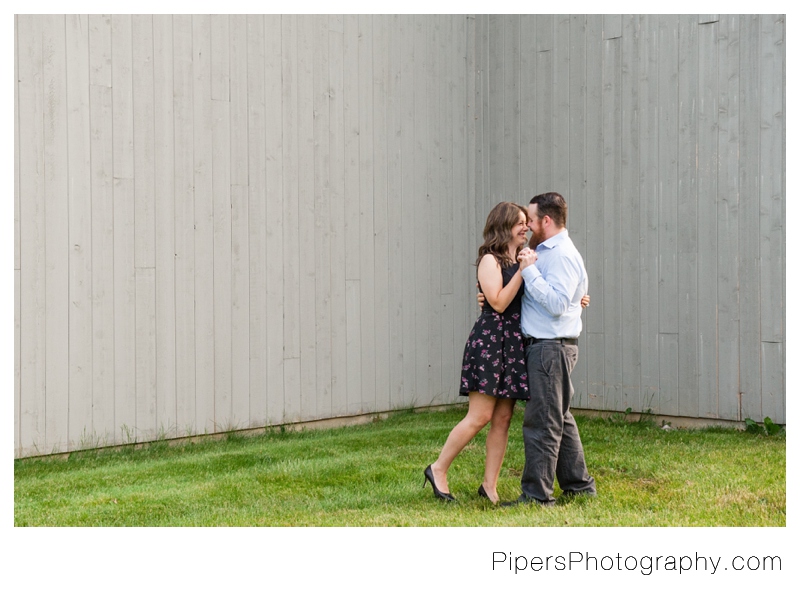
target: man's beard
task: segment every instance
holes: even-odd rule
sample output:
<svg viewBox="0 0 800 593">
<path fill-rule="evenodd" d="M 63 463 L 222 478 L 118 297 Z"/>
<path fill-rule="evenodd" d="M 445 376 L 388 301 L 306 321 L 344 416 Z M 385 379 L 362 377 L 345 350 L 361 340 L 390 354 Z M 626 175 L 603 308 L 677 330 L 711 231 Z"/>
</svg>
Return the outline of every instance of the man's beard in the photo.
<svg viewBox="0 0 800 593">
<path fill-rule="evenodd" d="M 529 240 L 528 245 L 530 248 L 535 250 L 537 246 L 543 242 L 543 237 L 542 237 L 536 234 L 538 233 L 533 232 Z"/>
</svg>

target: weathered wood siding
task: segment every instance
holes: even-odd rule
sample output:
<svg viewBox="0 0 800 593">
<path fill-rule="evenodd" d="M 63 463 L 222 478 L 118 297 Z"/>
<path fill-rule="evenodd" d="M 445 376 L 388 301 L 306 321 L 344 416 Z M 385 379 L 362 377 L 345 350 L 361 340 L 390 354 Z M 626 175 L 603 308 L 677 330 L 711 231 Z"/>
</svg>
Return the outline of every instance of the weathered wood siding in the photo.
<svg viewBox="0 0 800 593">
<path fill-rule="evenodd" d="M 577 407 L 646 410 L 708 418 L 785 420 L 785 29 L 783 16 L 553 16 L 275 15 L 35 16 L 15 16 L 15 433 L 15 457 L 456 401 L 463 343 L 476 316 L 473 263 L 487 212 L 499 199 L 526 203 L 533 194 L 555 188 L 569 200 L 571 235 L 585 256 L 592 294 L 575 378 Z"/>
<path fill-rule="evenodd" d="M 533 194 L 551 190 L 562 192 L 569 204 L 569 233 L 583 255 L 590 278 L 591 305 L 585 314 L 579 362 L 574 371 L 575 407 L 608 410 L 634 410 L 701 418 L 785 420 L 785 18 L 780 15 L 536 15 L 519 17 L 477 16 L 476 72 L 487 81 L 476 86 L 477 123 L 476 192 L 489 198 L 478 202 L 478 220 L 500 199 L 526 203 Z"/>
</svg>

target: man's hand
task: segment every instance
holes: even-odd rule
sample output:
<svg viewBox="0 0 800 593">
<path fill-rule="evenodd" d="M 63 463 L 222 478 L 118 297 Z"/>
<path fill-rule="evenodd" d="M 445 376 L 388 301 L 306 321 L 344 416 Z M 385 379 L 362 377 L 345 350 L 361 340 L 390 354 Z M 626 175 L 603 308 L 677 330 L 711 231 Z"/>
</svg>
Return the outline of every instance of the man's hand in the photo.
<svg viewBox="0 0 800 593">
<path fill-rule="evenodd" d="M 589 306 L 590 300 L 590 295 L 586 294 L 582 298 L 580 302 L 582 308 L 585 308 Z"/>
<path fill-rule="evenodd" d="M 522 249 L 518 255 L 517 259 L 520 265 L 520 271 L 526 268 L 531 265 L 535 264 L 538 258 L 535 251 L 527 247 Z"/>
<path fill-rule="evenodd" d="M 476 287 L 478 290 L 477 299 L 479 306 L 480 309 L 482 309 L 485 301 L 485 297 L 483 293 L 480 291 L 480 287 L 479 283 L 476 283 Z"/>
</svg>

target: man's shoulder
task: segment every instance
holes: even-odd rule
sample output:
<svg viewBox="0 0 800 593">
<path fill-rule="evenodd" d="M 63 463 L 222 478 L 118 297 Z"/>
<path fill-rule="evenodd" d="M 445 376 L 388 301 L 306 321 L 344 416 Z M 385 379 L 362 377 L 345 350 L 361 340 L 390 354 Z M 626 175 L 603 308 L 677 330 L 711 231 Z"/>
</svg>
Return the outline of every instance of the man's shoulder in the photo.
<svg viewBox="0 0 800 593">
<path fill-rule="evenodd" d="M 555 240 L 552 245 L 554 252 L 559 253 L 564 256 L 576 256 L 581 257 L 580 253 L 566 230 L 554 237 Z"/>
<path fill-rule="evenodd" d="M 573 267 L 579 270 L 585 271 L 585 267 L 583 257 L 568 235 L 562 238 L 557 249 L 554 250 L 554 255 L 557 254 L 559 258 L 563 260 Z"/>
</svg>

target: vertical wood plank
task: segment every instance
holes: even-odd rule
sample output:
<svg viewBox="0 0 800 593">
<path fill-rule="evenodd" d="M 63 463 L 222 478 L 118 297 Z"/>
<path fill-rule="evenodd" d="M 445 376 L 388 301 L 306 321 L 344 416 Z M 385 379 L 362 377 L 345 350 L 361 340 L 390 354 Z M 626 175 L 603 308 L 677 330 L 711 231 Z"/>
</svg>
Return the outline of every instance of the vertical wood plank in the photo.
<svg viewBox="0 0 800 593">
<path fill-rule="evenodd" d="M 89 35 L 87 16 L 69 15 L 66 19 L 67 106 L 69 201 L 68 205 L 69 221 L 69 418 L 68 433 L 72 446 L 90 446 L 96 443 L 92 425 L 92 289 L 91 166 L 89 71 Z"/>
<path fill-rule="evenodd" d="M 211 96 L 212 100 L 230 101 L 230 95 L 231 42 L 230 37 L 230 15 L 212 15 L 210 26 L 211 47 L 210 51 L 211 67 Z"/>
<path fill-rule="evenodd" d="M 115 410 L 114 319 L 114 255 L 112 113 L 111 64 L 111 16 L 91 15 L 89 19 L 90 115 L 91 152 L 90 174 L 91 178 L 92 280 L 92 429 L 100 444 L 110 444 L 116 436 Z"/>
<path fill-rule="evenodd" d="M 786 424 L 785 373 L 785 343 L 771 342 L 764 341 L 762 345 L 762 357 L 761 366 L 763 370 L 762 375 L 762 411 L 763 417 L 769 417 L 775 424 Z"/>
<path fill-rule="evenodd" d="M 234 421 L 231 396 L 232 388 L 232 350 L 233 346 L 232 323 L 232 249 L 230 158 L 230 102 L 226 100 L 212 100 L 212 169 L 213 231 L 213 329 L 214 351 L 214 408 L 213 413 L 215 430 L 230 430 L 237 427 Z"/>
<path fill-rule="evenodd" d="M 623 19 L 622 15 L 616 14 L 607 14 L 603 16 L 603 39 L 608 40 L 622 37 L 623 31 Z"/>
<path fill-rule="evenodd" d="M 475 228 L 483 230 L 484 214 L 485 205 L 489 202 L 490 195 L 488 190 L 489 174 L 489 160 L 490 154 L 488 138 L 489 118 L 489 40 L 489 15 L 480 15 L 476 16 L 475 39 L 476 70 L 474 99 L 477 119 L 475 130 L 474 147 L 475 147 L 474 172 L 475 199 L 469 212 L 471 221 L 475 223 Z M 476 252 L 481 239 L 480 235 L 476 240 Z M 477 315 L 478 309 L 473 309 Z"/>
<path fill-rule="evenodd" d="M 760 110 L 758 61 L 760 53 L 760 17 L 756 15 L 746 15 L 741 17 L 741 31 L 739 45 L 740 66 L 739 175 L 740 198 L 739 207 L 739 307 L 740 323 L 739 368 L 740 398 L 739 421 L 749 417 L 755 419 L 762 417 L 761 398 L 761 307 L 759 282 L 760 276 L 760 238 L 753 232 L 752 221 L 760 219 L 760 182 L 758 172 L 759 160 Z"/>
<path fill-rule="evenodd" d="M 231 111 L 231 145 L 230 166 L 231 184 L 235 186 L 246 187 L 248 183 L 248 140 L 247 136 L 248 114 L 247 108 L 248 56 L 248 19 L 246 15 L 230 15 L 230 76 L 229 80 Z"/>
<path fill-rule="evenodd" d="M 696 211 L 687 210 L 688 217 L 681 217 L 687 226 L 690 218 L 697 221 L 693 230 L 696 237 L 697 257 L 697 273 L 694 284 L 695 291 L 696 348 L 681 352 L 682 373 L 696 372 L 698 379 L 682 384 L 681 413 L 690 416 L 719 417 L 719 353 L 720 345 L 718 310 L 718 291 L 719 275 L 717 267 L 718 255 L 718 204 L 721 197 L 718 193 L 720 127 L 718 74 L 719 70 L 718 23 L 699 26 L 699 68 L 697 154 L 697 184 Z"/>
<path fill-rule="evenodd" d="M 133 179 L 115 177 L 113 181 L 114 273 L 114 336 L 115 386 L 114 390 L 116 427 L 115 440 L 125 442 L 133 442 L 136 438 L 136 310 L 136 283 L 134 261 L 134 194 Z M 114 100 L 115 110 L 125 111 L 124 102 Z M 114 134 L 120 129 L 115 121 Z"/>
<path fill-rule="evenodd" d="M 14 272 L 14 414 L 14 454 L 15 458 L 22 455 L 21 435 L 20 431 L 21 399 L 21 334 L 20 329 L 21 318 L 20 295 L 21 282 L 20 261 L 20 161 L 19 116 L 19 54 L 20 50 L 18 16 L 15 14 L 14 21 Z"/>
<path fill-rule="evenodd" d="M 331 291 L 331 237 L 330 220 L 331 216 L 330 167 L 330 110 L 329 99 L 330 91 L 329 38 L 328 15 L 313 17 L 313 104 L 314 120 L 313 127 L 314 149 L 313 181 L 314 209 L 314 250 L 316 262 L 315 287 L 316 339 L 316 380 L 317 390 L 315 397 L 318 417 L 330 417 L 332 408 L 331 391 L 332 370 Z"/>
<path fill-rule="evenodd" d="M 415 57 L 413 16 L 403 15 L 400 21 L 401 47 L 401 79 L 400 100 L 402 108 L 401 129 L 401 161 L 402 165 L 400 186 L 402 190 L 400 227 L 402 231 L 402 247 L 401 251 L 402 263 L 402 354 L 403 364 L 402 399 L 403 405 L 411 405 L 416 400 L 415 353 L 416 344 L 414 334 L 411 330 L 415 323 L 415 282 L 416 274 L 413 236 L 414 222 L 414 192 L 413 187 L 415 174 L 414 165 L 414 79 Z"/>
<path fill-rule="evenodd" d="M 155 263 L 156 397 L 156 430 L 159 438 L 177 437 L 176 408 L 176 363 L 175 220 L 175 158 L 173 94 L 174 84 L 173 70 L 174 66 L 172 17 L 168 15 L 153 15 L 154 164 L 155 220 Z"/>
<path fill-rule="evenodd" d="M 231 251 L 232 255 L 231 272 L 231 304 L 232 308 L 231 317 L 232 349 L 231 360 L 231 423 L 238 427 L 251 426 L 250 417 L 250 354 L 249 291 L 249 191 L 247 185 L 231 184 Z M 283 384 L 281 380 L 279 396 L 273 393 L 273 400 L 280 396 L 282 409 L 282 394 Z M 232 78 L 232 94 L 235 85 Z"/>
<path fill-rule="evenodd" d="M 151 268 L 155 266 L 155 221 L 154 138 L 155 134 L 154 117 L 154 60 L 153 51 L 154 45 L 152 15 L 133 15 L 131 18 L 133 118 L 133 159 L 135 202 L 135 266 L 139 268 L 146 267 Z"/>
<path fill-rule="evenodd" d="M 314 180 L 314 156 L 313 54 L 312 41 L 314 33 L 312 20 L 307 14 L 297 18 L 297 44 L 294 50 L 297 55 L 297 111 L 298 159 L 298 205 L 297 234 L 300 249 L 304 250 L 315 243 Z M 299 308 L 301 392 L 300 413 L 302 418 L 316 417 L 316 398 L 317 394 L 316 377 L 316 331 L 315 288 L 316 262 L 312 265 L 301 265 L 298 257 L 299 292 L 297 298 Z"/>
<path fill-rule="evenodd" d="M 248 173 L 249 165 L 248 142 L 248 20 L 246 15 L 230 15 L 230 100 L 230 115 L 231 237 L 231 325 L 232 343 L 231 366 L 231 422 L 236 426 L 249 426 L 249 395 L 250 375 L 249 352 L 250 345 L 249 328 L 249 200 Z M 282 302 L 282 287 L 280 297 L 272 302 L 276 308 Z M 282 381 L 278 393 L 282 393 Z M 282 340 L 282 317 L 280 325 Z"/>
<path fill-rule="evenodd" d="M 533 29 L 536 39 L 536 52 L 548 52 L 554 50 L 554 15 L 550 14 L 540 14 L 535 16 L 534 25 Z"/>
<path fill-rule="evenodd" d="M 704 277 L 698 266 L 698 251 L 704 251 L 699 247 L 698 227 L 704 228 L 702 235 L 703 246 L 714 250 L 716 229 L 699 224 L 698 188 L 704 199 L 703 206 L 710 205 L 713 209 L 716 199 L 716 189 L 708 185 L 698 187 L 698 177 L 702 175 L 697 166 L 705 156 L 700 151 L 708 147 L 707 143 L 699 147 L 698 112 L 703 107 L 697 104 L 709 97 L 700 97 L 698 75 L 700 71 L 698 45 L 698 27 L 695 16 L 681 15 L 679 20 L 678 47 L 679 57 L 678 68 L 677 208 L 671 218 L 676 224 L 678 258 L 677 262 L 678 300 L 677 306 L 678 356 L 678 414 L 686 416 L 696 416 L 698 408 L 698 399 L 704 396 L 716 398 L 716 361 L 705 367 L 708 379 L 703 387 L 707 390 L 704 395 L 699 387 L 698 378 L 702 370 L 697 366 L 698 344 L 704 337 L 712 343 L 716 342 L 716 335 L 698 335 L 703 325 L 698 325 L 698 300 L 703 301 L 703 289 L 712 284 L 710 276 Z M 714 309 L 709 320 L 704 320 L 706 331 L 715 334 L 716 318 Z M 714 285 L 711 294 L 705 293 L 715 308 L 716 298 Z M 707 280 L 698 282 L 698 272 Z"/>
<path fill-rule="evenodd" d="M 659 355 L 660 365 L 660 394 L 659 411 L 665 414 L 678 414 L 677 380 L 672 376 L 677 369 L 677 350 L 678 312 L 677 224 L 677 176 L 679 99 L 678 95 L 679 49 L 678 42 L 679 16 L 668 15 L 659 17 L 659 92 L 658 96 L 659 118 L 658 134 L 659 192 L 658 198 L 659 242 L 659 331 L 661 335 Z M 674 361 L 675 367 L 670 366 Z"/>
<path fill-rule="evenodd" d="M 785 302 L 784 298 L 785 288 L 785 237 L 784 233 L 785 219 L 784 163 L 785 133 L 784 107 L 785 87 L 785 15 L 762 15 L 760 19 L 760 59 L 758 65 L 760 76 L 760 160 L 759 164 L 760 178 L 760 254 L 762 264 L 760 270 L 761 304 L 761 341 L 784 342 Z M 778 386 L 772 386 L 771 391 L 776 394 L 779 390 Z"/>
<path fill-rule="evenodd" d="M 552 189 L 553 156 L 552 145 L 554 112 L 553 114 L 554 74 L 553 50 L 539 51 L 536 55 L 536 73 L 535 77 L 536 129 L 535 137 L 536 145 L 535 151 L 536 169 L 535 185 L 529 198 L 541 193 L 549 191 L 559 191 Z M 537 18 L 544 18 L 540 14 Z"/>
<path fill-rule="evenodd" d="M 581 348 L 581 354 L 586 361 L 588 381 L 587 382 L 587 392 L 585 397 L 581 402 L 581 407 L 585 407 L 589 409 L 605 409 L 605 385 L 603 381 L 604 373 L 604 360 L 602 356 L 604 345 L 604 335 L 600 333 L 591 332 L 586 334 L 585 339 L 586 348 Z"/>
<path fill-rule="evenodd" d="M 21 425 L 21 412 L 22 408 L 21 387 L 21 269 L 15 269 L 14 272 L 14 415 L 14 456 L 17 458 L 23 455 Z M 91 422 L 91 414 L 88 421 Z"/>
<path fill-rule="evenodd" d="M 14 20 L 14 138 L 14 270 L 20 270 L 20 186 L 19 153 L 20 146 L 19 135 L 19 55 L 20 51 L 19 40 L 18 15 L 15 15 Z M 18 441 L 15 437 L 15 443 Z M 20 410 L 17 406 L 16 410 Z"/>
<path fill-rule="evenodd" d="M 231 132 L 230 71 L 231 54 L 230 19 L 229 15 L 211 15 L 210 20 L 210 62 L 212 125 L 211 179 L 213 216 L 213 326 L 214 348 L 214 430 L 230 430 L 238 427 L 233 413 L 232 398 L 233 337 L 232 330 L 232 210 L 231 187 Z"/>
<path fill-rule="evenodd" d="M 330 243 L 331 311 L 331 416 L 344 415 L 347 410 L 347 357 L 346 334 L 346 283 L 345 194 L 345 169 L 344 146 L 345 140 L 344 105 L 344 74 L 343 19 L 342 15 L 333 15 L 328 18 L 330 97 L 329 103 L 330 123 L 329 139 L 330 159 Z"/>
<path fill-rule="evenodd" d="M 212 164 L 213 120 L 211 97 L 211 35 L 210 16 L 206 15 L 192 16 L 193 54 L 192 66 L 193 72 L 194 205 L 195 274 L 196 374 L 196 401 L 195 420 L 196 430 L 200 433 L 217 432 L 214 417 L 214 302 L 214 236 L 212 182 Z"/>
<path fill-rule="evenodd" d="M 361 398 L 363 411 L 374 411 L 375 399 L 375 372 L 374 247 L 373 142 L 373 129 L 372 16 L 359 15 L 357 24 L 358 54 L 357 90 L 358 96 L 357 104 L 358 156 L 357 160 L 359 192 L 359 219 L 360 270 L 361 362 Z"/>
<path fill-rule="evenodd" d="M 300 266 L 298 233 L 300 225 L 298 195 L 299 190 L 298 97 L 297 20 L 294 16 L 283 16 L 281 20 L 282 33 L 281 38 L 282 71 L 283 139 L 283 230 L 284 314 L 284 399 L 285 420 L 297 420 L 301 412 L 300 387 L 300 310 L 299 306 Z"/>
<path fill-rule="evenodd" d="M 155 156 L 154 83 L 154 36 L 152 15 L 133 15 L 131 19 L 134 170 L 134 256 L 136 293 L 135 297 L 136 349 L 136 440 L 148 440 L 155 438 L 157 429 L 156 358 L 156 332 L 155 233 Z"/>
<path fill-rule="evenodd" d="M 387 141 L 387 205 L 387 234 L 390 271 L 388 275 L 388 341 L 387 348 L 389 355 L 389 408 L 397 408 L 403 401 L 403 379 L 404 375 L 403 352 L 403 261 L 399 256 L 402 252 L 402 227 L 397 222 L 402 220 L 402 128 L 403 113 L 401 99 L 402 82 L 401 43 L 401 17 L 393 14 L 389 17 L 388 30 L 388 74 L 386 99 L 387 119 L 386 123 Z M 380 260 L 380 256 L 376 256 L 376 263 Z"/>
<path fill-rule="evenodd" d="M 641 368 L 640 325 L 640 279 L 639 275 L 640 241 L 640 193 L 639 189 L 640 167 L 639 123 L 641 114 L 639 99 L 640 60 L 639 17 L 626 15 L 623 19 L 621 58 L 622 95 L 621 100 L 621 155 L 620 246 L 621 250 L 620 269 L 621 332 L 622 400 L 617 409 L 642 409 L 640 386 Z"/>
<path fill-rule="evenodd" d="M 503 101 L 504 127 L 503 126 L 504 159 L 500 173 L 503 177 L 506 193 L 505 200 L 516 202 L 521 201 L 520 172 L 521 167 L 520 154 L 520 45 L 521 41 L 520 20 L 516 15 L 504 15 L 502 19 L 503 35 L 503 66 L 504 76 Z"/>
<path fill-rule="evenodd" d="M 568 193 L 565 197 L 568 205 L 568 226 L 570 237 L 585 260 L 588 256 L 587 245 L 587 210 L 588 202 L 586 169 L 587 165 L 586 152 L 586 90 L 587 36 L 586 15 L 571 15 L 569 21 L 569 64 L 568 149 L 569 153 L 568 168 Z M 587 355 L 583 348 L 572 374 L 575 395 L 573 401 L 575 407 L 588 407 L 589 394 Z M 589 313 L 583 312 L 583 335 L 587 334 L 586 320 Z M 590 281 L 589 290 L 590 295 L 594 293 L 594 286 Z"/>
<path fill-rule="evenodd" d="M 247 126 L 248 148 L 248 213 L 249 297 L 249 386 L 250 392 L 249 425 L 253 427 L 266 423 L 268 402 L 272 394 L 267 393 L 267 305 L 266 208 L 266 134 L 265 123 L 266 113 L 265 94 L 266 90 L 265 71 L 265 33 L 266 17 L 261 15 L 247 15 L 247 90 L 248 122 Z M 274 395 L 282 401 L 282 392 Z M 291 298 L 296 299 L 294 292 Z"/>
<path fill-rule="evenodd" d="M 482 212 L 478 218 L 485 220 L 485 215 L 492 206 L 507 198 L 502 172 L 506 157 L 504 151 L 503 133 L 505 128 L 505 114 L 503 108 L 504 101 L 505 77 L 506 72 L 502 65 L 504 54 L 504 29 L 502 25 L 502 16 L 496 15 L 488 15 L 488 32 L 487 63 L 486 73 L 487 79 L 487 136 L 484 140 L 487 153 L 486 185 L 491 191 L 484 197 L 489 198 L 486 213 Z"/>
<path fill-rule="evenodd" d="M 45 239 L 46 233 L 45 214 L 44 159 L 44 129 L 43 124 L 44 100 L 42 42 L 43 21 L 39 16 L 19 15 L 19 102 L 21 199 L 20 204 L 20 268 L 26 272 L 20 279 L 20 334 L 26 336 L 20 342 L 20 449 L 37 454 L 47 453 L 45 439 L 46 376 L 44 355 L 46 346 L 45 303 Z"/>
<path fill-rule="evenodd" d="M 551 179 L 552 187 L 571 201 L 572 197 L 569 192 L 569 170 L 570 156 L 569 152 L 570 122 L 570 15 L 556 15 L 554 19 L 554 33 L 555 37 L 552 55 L 553 63 L 553 91 L 552 154 L 553 152 Z M 525 202 L 524 195 L 521 201 Z"/>
<path fill-rule="evenodd" d="M 430 270 L 430 199 L 427 186 L 427 164 L 425 147 L 430 140 L 428 119 L 426 109 L 428 99 L 425 76 L 425 70 L 430 64 L 430 58 L 426 56 L 425 19 L 422 15 L 414 18 L 414 43 L 415 57 L 413 106 L 414 110 L 414 182 L 413 189 L 414 211 L 413 239 L 414 245 L 414 294 L 416 298 L 414 322 L 416 341 L 414 349 L 415 355 L 416 377 L 415 390 L 419 402 L 429 401 L 428 390 L 428 364 L 430 353 L 429 345 L 426 340 L 419 338 L 426 335 L 432 314 L 430 299 L 425 289 L 431 281 Z"/>
<path fill-rule="evenodd" d="M 677 249 L 677 183 L 679 84 L 679 50 L 678 43 L 679 17 L 674 15 L 659 16 L 658 108 L 660 113 L 658 130 L 659 146 L 659 298 L 659 332 L 672 334 L 677 333 L 678 306 Z"/>
<path fill-rule="evenodd" d="M 426 216 L 429 221 L 428 231 L 429 245 L 429 280 L 426 284 L 426 297 L 429 303 L 431 318 L 426 328 L 428 336 L 421 336 L 428 341 L 429 355 L 427 363 L 428 369 L 428 383 L 425 387 L 425 400 L 431 402 L 440 401 L 442 364 L 441 354 L 443 305 L 441 292 L 440 261 L 434 254 L 443 253 L 438 218 L 439 202 L 442 198 L 442 189 L 439 178 L 444 165 L 442 158 L 443 153 L 440 106 L 441 89 L 440 84 L 443 74 L 441 64 L 442 55 L 439 51 L 440 25 L 438 17 L 429 17 L 426 23 L 426 78 L 427 108 L 425 112 L 428 123 L 427 128 L 429 136 L 425 146 L 427 152 L 426 183 Z"/>
<path fill-rule="evenodd" d="M 759 70 L 761 74 L 760 83 L 760 173 L 760 257 L 762 368 L 762 414 L 779 423 L 785 422 L 785 363 L 784 354 L 786 301 L 785 260 L 785 153 L 786 131 L 784 115 L 786 70 L 785 45 L 785 15 L 761 15 Z"/>
<path fill-rule="evenodd" d="M 679 363 L 678 356 L 678 334 L 662 333 L 659 336 L 659 409 L 661 413 L 675 415 L 678 409 L 678 367 Z"/>
<path fill-rule="evenodd" d="M 176 349 L 176 431 L 179 437 L 195 431 L 195 387 L 196 383 L 195 330 L 195 256 L 194 243 L 193 102 L 192 42 L 192 18 L 186 15 L 174 15 L 173 20 L 174 170 L 175 204 L 175 299 L 176 321 L 175 333 Z"/>
<path fill-rule="evenodd" d="M 476 215 L 478 196 L 483 196 L 479 189 L 482 185 L 481 162 L 484 153 L 478 139 L 482 133 L 483 125 L 483 98 L 482 85 L 485 78 L 483 70 L 485 62 L 483 52 L 482 33 L 486 17 L 474 14 L 467 19 L 466 43 L 467 47 L 466 98 L 467 106 L 465 116 L 466 153 L 467 183 L 467 202 L 466 215 L 468 235 L 475 235 L 465 237 L 465 253 L 471 256 L 478 250 L 471 247 L 482 238 Z M 460 336 L 459 345 L 466 340 L 477 313 L 477 306 L 468 298 L 463 309 L 463 332 Z M 472 269 L 465 267 L 465 283 L 459 285 L 464 290 L 475 285 L 472 279 L 474 273 Z M 459 364 L 462 360 L 463 350 L 459 350 Z M 472 262 L 466 258 L 465 266 Z M 460 364 L 458 374 L 460 378 Z"/>
<path fill-rule="evenodd" d="M 69 375 L 69 260 L 68 211 L 69 200 L 66 59 L 65 16 L 49 15 L 44 18 L 42 43 L 43 71 L 43 83 L 45 91 L 44 118 L 44 161 L 43 165 L 45 210 L 45 302 L 46 348 L 45 355 L 46 383 L 45 434 L 48 452 L 58 452 L 68 445 Z"/>
<path fill-rule="evenodd" d="M 472 254 L 471 243 L 480 237 L 474 225 L 470 226 L 469 212 L 474 201 L 474 172 L 470 162 L 470 155 L 474 149 L 470 147 L 470 142 L 474 141 L 474 84 L 475 74 L 473 30 L 475 20 L 474 16 L 462 17 L 456 16 L 451 18 L 451 28 L 455 50 L 452 55 L 450 70 L 453 74 L 454 80 L 448 100 L 451 107 L 452 155 L 452 194 L 450 198 L 451 210 L 454 214 L 453 231 L 454 253 L 463 254 L 462 263 L 453 266 L 450 279 L 453 296 L 453 330 L 450 357 L 452 368 L 442 377 L 454 400 L 459 392 L 463 346 L 468 334 L 468 326 L 471 319 L 473 292 L 469 265 Z M 447 352 L 446 347 L 442 357 L 447 365 Z M 448 340 L 446 333 L 443 339 Z"/>
<path fill-rule="evenodd" d="M 375 311 L 374 315 L 375 357 L 375 411 L 391 410 L 390 398 L 391 388 L 390 346 L 388 342 L 390 334 L 390 311 L 389 280 L 393 259 L 389 250 L 388 159 L 389 134 L 388 117 L 390 22 L 389 15 L 373 15 L 373 63 L 374 80 L 372 95 L 374 119 L 373 123 L 374 183 L 373 191 L 374 199 L 374 297 Z"/>
<path fill-rule="evenodd" d="M 358 84 L 359 66 L 358 17 L 354 15 L 345 15 L 343 21 L 343 54 L 344 70 L 343 89 L 345 169 L 344 185 L 345 231 L 345 248 L 346 280 L 357 281 L 361 276 L 361 260 L 357 247 L 361 239 L 360 227 L 362 220 L 359 214 L 360 196 L 358 140 L 359 132 L 359 88 Z M 347 393 L 348 413 L 359 413 L 362 408 L 361 377 L 362 369 L 360 286 L 359 282 L 348 282 L 345 287 L 346 307 L 347 363 Z"/>
<path fill-rule="evenodd" d="M 115 384 L 114 394 L 115 400 L 115 441 L 126 443 L 136 440 L 136 282 L 134 260 L 134 179 L 115 177 L 113 181 L 114 271 L 114 336 Z M 118 106 L 124 112 L 124 102 L 114 100 L 115 114 Z M 115 122 L 114 129 L 115 136 L 119 128 Z"/>
<path fill-rule="evenodd" d="M 739 286 L 739 177 L 738 173 L 739 151 L 739 38 L 740 16 L 734 15 L 721 18 L 719 25 L 719 157 L 717 217 L 718 249 L 717 253 L 718 327 L 719 392 L 718 409 L 719 417 L 737 420 L 739 409 Z"/>
<path fill-rule="evenodd" d="M 605 220 L 604 208 L 605 202 L 599 197 L 604 195 L 604 160 L 596 157 L 603 154 L 603 113 L 602 16 L 589 15 L 586 22 L 586 115 L 585 148 L 587 157 L 586 168 L 586 193 L 587 197 L 585 265 L 589 276 L 589 291 L 593 298 L 592 304 L 585 312 L 585 324 L 583 333 L 587 335 L 589 348 L 584 351 L 588 370 L 589 395 L 588 407 L 604 409 L 605 403 L 604 385 L 605 381 L 603 346 L 605 295 L 603 267 L 604 224 L 600 222 Z"/>
<path fill-rule="evenodd" d="M 639 81 L 641 113 L 639 140 L 640 196 L 639 227 L 640 241 L 639 264 L 640 308 L 641 388 L 641 410 L 659 411 L 659 343 L 658 317 L 656 313 L 659 309 L 658 270 L 658 129 L 659 121 L 658 98 L 658 64 L 659 56 L 658 17 L 654 15 L 640 16 L 641 38 L 641 75 Z"/>
<path fill-rule="evenodd" d="M 519 39 L 520 55 L 519 65 L 520 69 L 519 92 L 520 113 L 519 126 L 520 190 L 519 202 L 523 205 L 527 205 L 532 197 L 538 193 L 541 185 L 537 185 L 537 167 L 536 163 L 538 154 L 537 117 L 538 106 L 536 77 L 537 73 L 538 53 L 536 49 L 536 36 L 528 34 L 522 34 Z M 536 15 L 520 15 L 520 30 L 525 31 L 532 31 L 535 25 Z"/>
<path fill-rule="evenodd" d="M 136 331 L 135 344 L 136 367 L 135 372 L 136 394 L 136 414 L 135 421 L 137 442 L 157 439 L 156 362 L 156 303 L 155 268 L 135 268 L 135 327 Z"/>
<path fill-rule="evenodd" d="M 622 382 L 622 325 L 623 321 L 622 296 L 621 233 L 613 230 L 621 228 L 621 214 L 626 205 L 622 198 L 621 146 L 623 141 L 622 126 L 621 40 L 617 37 L 602 41 L 603 55 L 603 82 L 602 86 L 603 130 L 603 211 L 604 217 L 603 250 L 603 315 L 604 351 L 605 409 L 623 410 L 627 407 Z"/>
<path fill-rule="evenodd" d="M 440 96 L 441 131 L 443 151 L 442 162 L 444 166 L 440 176 L 441 193 L 438 206 L 434 201 L 434 210 L 439 220 L 439 226 L 445 253 L 458 254 L 466 264 L 469 258 L 468 250 L 461 246 L 464 233 L 469 231 L 465 221 L 458 220 L 464 213 L 463 202 L 465 191 L 456 192 L 463 180 L 462 173 L 456 178 L 456 155 L 453 142 L 461 123 L 452 113 L 465 105 L 466 93 L 456 94 L 459 83 L 459 75 L 463 80 L 465 53 L 459 42 L 455 25 L 465 23 L 464 16 L 441 16 L 439 46 L 442 59 L 443 84 Z M 442 299 L 441 357 L 442 361 L 441 390 L 443 401 L 452 402 L 459 391 L 456 370 L 460 370 L 461 356 L 460 348 L 461 334 L 454 336 L 457 301 L 466 302 L 467 290 L 460 290 L 457 298 L 453 293 L 453 265 L 443 259 L 439 269 L 440 287 Z"/>
</svg>

